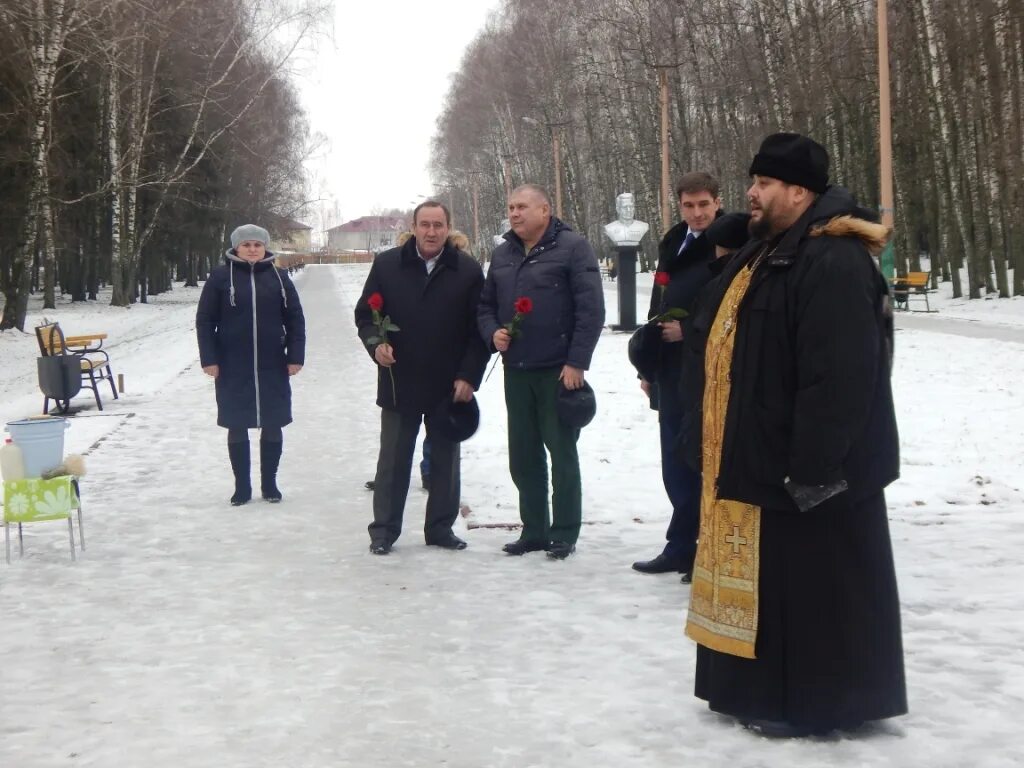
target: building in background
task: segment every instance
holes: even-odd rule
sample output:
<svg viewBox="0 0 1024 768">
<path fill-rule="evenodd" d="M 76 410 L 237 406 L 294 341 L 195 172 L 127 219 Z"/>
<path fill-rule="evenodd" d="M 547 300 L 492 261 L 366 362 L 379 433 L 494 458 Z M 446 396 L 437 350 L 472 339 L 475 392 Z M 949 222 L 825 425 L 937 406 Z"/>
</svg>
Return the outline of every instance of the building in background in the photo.
<svg viewBox="0 0 1024 768">
<path fill-rule="evenodd" d="M 331 254 L 348 251 L 375 253 L 397 246 L 398 235 L 409 228 L 405 218 L 397 216 L 363 216 L 327 230 L 328 239 L 327 248 Z"/>
<path fill-rule="evenodd" d="M 270 216 L 267 227 L 270 231 L 270 243 L 267 249 L 278 255 L 280 264 L 284 267 L 287 263 L 295 263 L 302 260 L 312 252 L 312 227 L 299 221 L 283 216 Z"/>
</svg>

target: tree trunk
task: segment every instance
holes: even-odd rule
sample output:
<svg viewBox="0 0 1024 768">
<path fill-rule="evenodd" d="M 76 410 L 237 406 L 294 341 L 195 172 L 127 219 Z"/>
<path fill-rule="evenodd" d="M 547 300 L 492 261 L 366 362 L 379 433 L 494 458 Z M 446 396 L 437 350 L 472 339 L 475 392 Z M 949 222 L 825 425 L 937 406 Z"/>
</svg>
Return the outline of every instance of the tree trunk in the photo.
<svg viewBox="0 0 1024 768">
<path fill-rule="evenodd" d="M 125 307 L 131 304 L 131 292 L 129 288 L 132 278 L 123 231 L 121 154 L 119 136 L 120 93 L 118 79 L 118 69 L 112 61 L 108 70 L 107 107 L 107 158 L 109 169 L 109 184 L 112 191 L 110 201 L 111 223 L 111 284 L 112 288 L 111 305 Z"/>
</svg>

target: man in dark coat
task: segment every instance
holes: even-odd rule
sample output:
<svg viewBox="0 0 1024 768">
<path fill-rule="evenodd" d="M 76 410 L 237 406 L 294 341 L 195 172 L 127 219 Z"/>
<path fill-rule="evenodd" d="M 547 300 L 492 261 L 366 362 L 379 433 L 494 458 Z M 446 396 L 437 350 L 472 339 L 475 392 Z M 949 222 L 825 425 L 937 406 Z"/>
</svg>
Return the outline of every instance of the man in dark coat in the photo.
<svg viewBox="0 0 1024 768">
<path fill-rule="evenodd" d="M 581 523 L 582 490 L 577 449 L 579 429 L 559 421 L 556 405 L 560 385 L 571 391 L 581 388 L 604 323 L 604 299 L 598 263 L 590 244 L 552 214 L 550 198 L 540 186 L 528 184 L 514 190 L 509 200 L 511 231 L 505 234 L 505 242 L 494 250 L 479 308 L 479 330 L 484 340 L 503 356 L 506 406 L 508 412 L 509 466 L 518 491 L 523 530 L 519 540 L 505 544 L 504 552 L 518 556 L 530 551 L 547 550 L 550 557 L 563 560 L 574 550 Z M 515 339 L 506 327 L 514 317 L 518 298 L 530 298 L 533 310 L 523 315 Z M 549 518 L 547 448 L 551 456 L 552 513 Z"/>
<path fill-rule="evenodd" d="M 380 453 L 373 488 L 374 521 L 368 526 L 373 554 L 387 555 L 400 535 L 417 435 L 424 422 L 431 446 L 431 470 L 427 480 L 428 496 L 424 532 L 426 544 L 454 550 L 465 549 L 466 543 L 451 531 L 460 505 L 460 445 L 434 426 L 435 413 L 447 398 L 461 404 L 470 401 L 479 386 L 489 354 L 476 332 L 475 319 L 484 276 L 478 263 L 464 251 L 465 238 L 450 237 L 450 211 L 436 200 L 417 205 L 413 218 L 414 234 L 401 245 L 376 256 L 354 313 L 359 335 L 379 368 L 377 404 L 381 409 Z M 382 303 L 378 318 L 388 317 L 399 330 L 389 333 L 383 342 L 370 301 Z"/>
<path fill-rule="evenodd" d="M 292 422 L 290 377 L 303 369 L 305 345 L 305 321 L 298 294 L 286 271 L 274 267 L 275 254 L 266 249 L 270 234 L 262 227 L 250 224 L 237 227 L 231 234 L 232 247 L 225 255 L 225 263 L 214 268 L 205 284 L 197 308 L 196 327 L 202 370 L 215 379 L 218 425 L 228 429 L 228 450 L 236 486 L 230 504 L 238 506 L 251 500 L 249 428 L 260 428 L 261 488 L 263 499 L 275 503 L 283 499 L 275 481 L 283 447 L 283 427 Z"/>
<path fill-rule="evenodd" d="M 695 693 L 714 710 L 734 716 L 759 732 L 786 737 L 822 732 L 907 712 L 898 596 L 883 489 L 898 476 L 898 438 L 890 383 L 891 321 L 887 286 L 872 258 L 890 234 L 842 188 L 828 185 L 828 155 L 822 146 L 798 134 L 775 134 L 765 139 L 750 168 L 751 241 L 730 260 L 688 331 L 703 353 L 703 382 L 698 434 L 703 472 L 701 524 L 686 633 L 698 644 Z"/>
<path fill-rule="evenodd" d="M 700 472 L 691 468 L 681 461 L 677 453 L 682 413 L 682 327 L 679 318 L 661 321 L 656 382 L 641 378 L 641 386 L 650 398 L 652 408 L 658 411 L 663 482 L 673 510 L 662 552 L 653 559 L 634 563 L 632 568 L 643 573 L 681 572 L 688 582 L 696 550 L 700 505 Z M 720 213 L 719 183 L 707 172 L 694 171 L 682 176 L 675 187 L 682 221 L 668 231 L 659 244 L 658 281 L 668 280 L 664 286 L 657 285 L 653 288 L 648 316 L 649 321 L 677 308 L 689 314 L 700 291 L 712 277 L 711 265 L 715 258 L 715 249 L 703 234 Z"/>
</svg>

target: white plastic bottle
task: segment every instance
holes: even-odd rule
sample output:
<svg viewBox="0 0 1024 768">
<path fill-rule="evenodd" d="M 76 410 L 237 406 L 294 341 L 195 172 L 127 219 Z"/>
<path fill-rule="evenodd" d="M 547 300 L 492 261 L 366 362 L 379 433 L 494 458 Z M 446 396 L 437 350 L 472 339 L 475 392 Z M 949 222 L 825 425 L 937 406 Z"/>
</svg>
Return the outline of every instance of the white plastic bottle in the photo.
<svg viewBox="0 0 1024 768">
<path fill-rule="evenodd" d="M 4 481 L 12 481 L 19 480 L 24 478 L 24 464 L 21 449 L 13 442 L 11 438 L 6 438 L 5 443 L 0 449 L 0 473 Z"/>
</svg>

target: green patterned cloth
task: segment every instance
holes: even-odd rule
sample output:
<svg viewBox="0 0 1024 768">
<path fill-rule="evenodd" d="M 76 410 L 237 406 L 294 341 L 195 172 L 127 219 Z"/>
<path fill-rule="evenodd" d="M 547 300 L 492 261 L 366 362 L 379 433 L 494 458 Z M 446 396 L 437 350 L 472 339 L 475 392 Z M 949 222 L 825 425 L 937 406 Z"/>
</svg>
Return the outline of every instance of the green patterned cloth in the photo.
<svg viewBox="0 0 1024 768">
<path fill-rule="evenodd" d="M 72 476 L 60 476 L 48 479 L 33 478 L 11 481 L 4 481 L 4 522 L 17 523 L 62 519 L 70 517 L 73 510 L 77 509 L 79 501 L 74 489 Z"/>
</svg>

